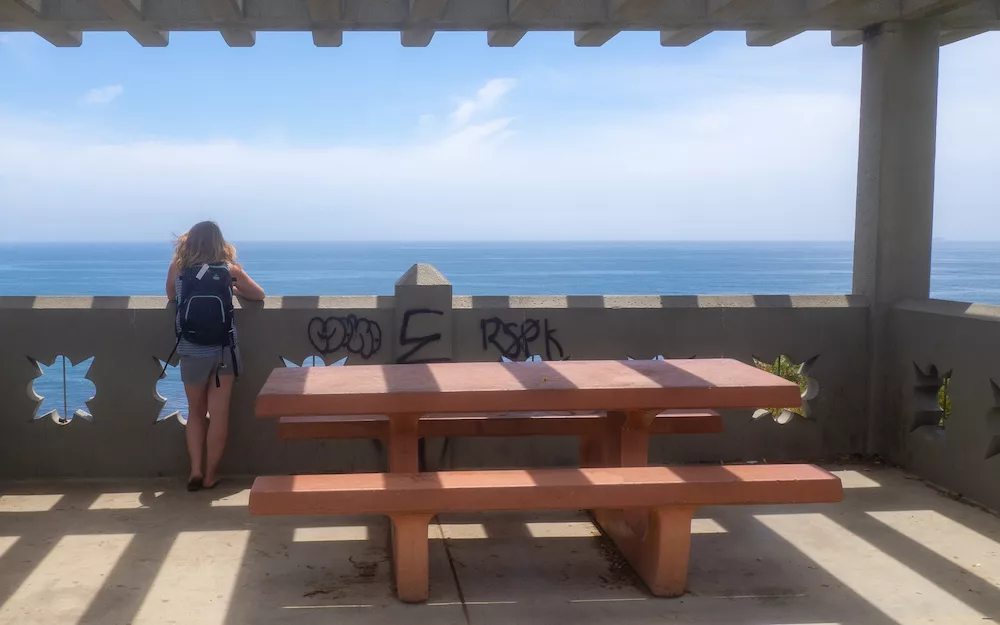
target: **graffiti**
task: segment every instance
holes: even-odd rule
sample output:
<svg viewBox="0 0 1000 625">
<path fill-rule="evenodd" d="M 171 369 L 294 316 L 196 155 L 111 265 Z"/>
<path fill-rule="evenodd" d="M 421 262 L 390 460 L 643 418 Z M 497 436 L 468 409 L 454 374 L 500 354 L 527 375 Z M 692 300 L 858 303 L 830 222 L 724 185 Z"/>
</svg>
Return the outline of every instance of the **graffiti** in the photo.
<svg viewBox="0 0 1000 625">
<path fill-rule="evenodd" d="M 379 324 L 375 321 L 351 314 L 345 317 L 315 317 L 308 323 L 308 334 L 311 345 L 322 357 L 343 350 L 368 359 L 379 352 L 382 342 L 382 332 Z"/>
<path fill-rule="evenodd" d="M 399 342 L 401 347 L 410 347 L 410 349 L 397 358 L 397 364 L 422 364 L 444 362 L 449 362 L 451 358 L 429 358 L 417 357 L 418 353 L 428 346 L 441 341 L 442 335 L 438 332 L 421 336 L 410 336 L 409 331 L 410 322 L 416 317 L 429 315 L 434 316 L 444 316 L 443 311 L 427 309 L 412 309 L 404 311 L 399 334 Z"/>
<path fill-rule="evenodd" d="M 527 319 L 520 323 L 504 321 L 498 317 L 481 320 L 482 343 L 483 349 L 487 351 L 491 345 L 498 350 L 503 358 L 514 360 L 530 359 L 533 355 L 533 347 L 540 347 L 544 354 L 545 360 L 567 360 L 561 344 L 555 336 L 557 330 L 550 327 L 548 319 Z"/>
</svg>

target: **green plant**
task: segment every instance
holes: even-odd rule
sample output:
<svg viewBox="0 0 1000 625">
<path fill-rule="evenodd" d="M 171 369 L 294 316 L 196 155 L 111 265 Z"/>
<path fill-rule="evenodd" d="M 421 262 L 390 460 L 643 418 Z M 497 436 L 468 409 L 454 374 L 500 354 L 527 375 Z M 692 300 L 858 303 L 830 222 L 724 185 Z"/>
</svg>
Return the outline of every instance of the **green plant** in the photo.
<svg viewBox="0 0 1000 625">
<path fill-rule="evenodd" d="M 769 362 L 753 357 L 753 366 L 782 378 L 796 383 L 799 387 L 803 402 L 815 396 L 817 388 L 814 381 L 805 374 L 805 370 L 816 358 L 811 359 L 803 363 L 796 364 L 787 355 L 781 355 L 772 362 Z M 753 414 L 754 420 L 768 413 L 777 422 L 783 424 L 791 420 L 793 416 L 798 415 L 808 419 L 807 409 L 804 402 L 802 407 L 794 408 L 761 408 Z"/>
<path fill-rule="evenodd" d="M 948 376 L 943 378 L 941 386 L 938 393 L 938 405 L 940 406 L 942 413 L 938 423 L 939 427 L 945 427 L 945 422 L 951 414 L 952 404 L 949 390 L 951 377 Z"/>
</svg>

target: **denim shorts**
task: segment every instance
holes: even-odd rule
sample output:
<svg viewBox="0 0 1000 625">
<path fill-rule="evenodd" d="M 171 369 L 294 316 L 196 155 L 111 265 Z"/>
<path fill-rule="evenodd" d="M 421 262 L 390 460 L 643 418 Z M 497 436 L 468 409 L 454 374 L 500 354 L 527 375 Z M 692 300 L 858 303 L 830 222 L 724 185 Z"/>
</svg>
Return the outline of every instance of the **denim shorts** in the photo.
<svg viewBox="0 0 1000 625">
<path fill-rule="evenodd" d="M 233 376 L 236 372 L 233 361 L 233 351 L 229 346 L 222 348 L 213 356 L 198 357 L 194 356 L 180 356 L 181 379 L 184 384 L 202 386 L 213 380 L 216 373 L 220 376 Z M 239 349 L 237 346 L 236 351 L 236 365 L 242 367 Z"/>
</svg>

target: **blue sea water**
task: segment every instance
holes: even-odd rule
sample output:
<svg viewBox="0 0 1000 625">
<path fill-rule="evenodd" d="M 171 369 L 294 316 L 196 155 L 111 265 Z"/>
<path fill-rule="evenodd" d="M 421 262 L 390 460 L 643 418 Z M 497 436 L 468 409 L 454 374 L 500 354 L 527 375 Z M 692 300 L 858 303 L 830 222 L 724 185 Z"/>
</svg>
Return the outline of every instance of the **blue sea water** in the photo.
<svg viewBox="0 0 1000 625">
<path fill-rule="evenodd" d="M 582 243 L 247 243 L 238 245 L 242 266 L 272 295 L 334 295 L 391 294 L 396 280 L 415 262 L 433 263 L 453 284 L 456 295 L 604 294 L 816 294 L 847 293 L 851 291 L 853 254 L 851 243 Z M 58 244 L 0 244 L 0 295 L 162 295 L 171 249 L 168 243 L 118 244 L 62 243 Z M 932 297 L 1000 304 L 1000 243 L 935 242 L 932 267 Z M 66 390 L 63 394 L 62 363 L 59 359 L 35 384 L 35 392 L 45 397 L 39 416 L 54 408 L 71 414 L 93 395 L 92 385 L 83 378 L 87 363 L 74 368 L 66 363 Z M 163 414 L 186 408 L 175 370 L 158 387 L 168 401 Z"/>
<path fill-rule="evenodd" d="M 246 243 L 238 246 L 242 264 L 270 295 L 391 294 L 395 281 L 416 261 L 434 264 L 454 285 L 455 294 L 474 295 L 591 294 L 815 294 L 846 293 L 851 290 L 852 243 L 422 243 Z M 169 244 L 59 244 L 0 244 L 0 295 L 162 295 L 171 250 Z M 935 242 L 931 294 L 940 298 L 1000 304 L 1000 243 Z"/>
</svg>

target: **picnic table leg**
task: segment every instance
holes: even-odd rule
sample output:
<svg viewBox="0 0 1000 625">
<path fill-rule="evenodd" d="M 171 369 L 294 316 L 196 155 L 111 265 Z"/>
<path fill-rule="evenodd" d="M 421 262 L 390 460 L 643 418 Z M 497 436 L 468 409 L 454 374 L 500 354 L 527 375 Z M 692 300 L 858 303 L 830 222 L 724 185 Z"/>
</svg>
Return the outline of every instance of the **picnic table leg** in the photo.
<svg viewBox="0 0 1000 625">
<path fill-rule="evenodd" d="M 586 467 L 619 466 L 645 466 L 648 462 L 648 431 L 658 411 L 609 411 L 601 431 L 580 434 L 580 450 L 581 466 Z"/>
<path fill-rule="evenodd" d="M 649 429 L 659 410 L 639 410 L 637 411 L 609 411 L 607 417 L 607 433 L 605 437 L 604 466 L 617 467 L 639 467 L 648 465 Z M 648 511 L 644 509 L 632 509 L 632 510 L 620 511 L 618 515 L 636 536 L 642 537 L 647 531 Z M 603 515 L 597 514 L 595 510 L 595 516 L 600 524 Z"/>
<path fill-rule="evenodd" d="M 600 467 L 607 466 L 606 454 L 607 438 L 605 432 L 588 432 L 580 435 L 580 467 Z"/>
<path fill-rule="evenodd" d="M 396 414 L 389 417 L 388 456 L 388 467 L 390 473 L 419 473 L 419 440 L 418 429 L 420 414 Z"/>
<path fill-rule="evenodd" d="M 607 460 L 609 466 L 633 467 L 644 466 L 648 465 L 648 452 L 649 430 L 653 420 L 660 411 L 638 410 L 636 411 L 609 411 L 607 419 L 608 427 L 608 435 L 606 439 L 608 443 Z"/>
<path fill-rule="evenodd" d="M 433 514 L 407 514 L 405 515 L 392 515 L 392 535 L 393 561 L 398 597 L 405 602 L 420 602 L 427 600 L 429 589 L 429 559 L 428 526 Z"/>
<path fill-rule="evenodd" d="M 622 511 L 595 511 L 595 516 L 606 534 L 613 539 L 619 550 L 626 558 L 654 595 L 667 597 L 680 596 L 685 592 L 690 551 L 691 531 L 691 520 L 697 508 L 690 506 L 671 506 L 654 508 L 643 512 L 647 513 L 646 532 L 638 535 L 631 527 Z"/>
</svg>

